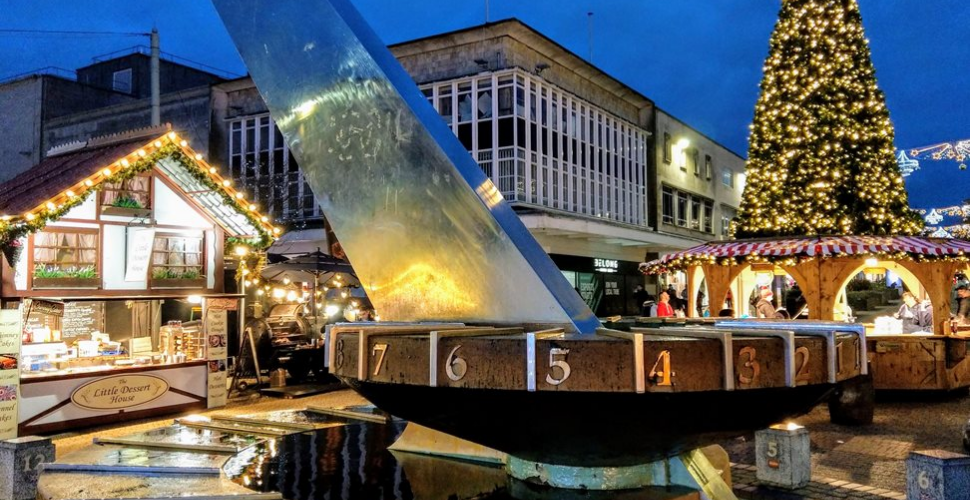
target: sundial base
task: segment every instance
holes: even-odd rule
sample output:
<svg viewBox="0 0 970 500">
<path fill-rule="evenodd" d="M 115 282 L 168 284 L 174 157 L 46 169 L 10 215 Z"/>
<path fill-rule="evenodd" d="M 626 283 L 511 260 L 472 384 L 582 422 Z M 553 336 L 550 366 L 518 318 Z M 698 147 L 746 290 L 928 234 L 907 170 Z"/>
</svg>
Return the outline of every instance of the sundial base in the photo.
<svg viewBox="0 0 970 500">
<path fill-rule="evenodd" d="M 737 500 L 731 488 L 720 475 L 720 471 L 710 461 L 702 450 L 696 449 L 677 456 L 644 464 L 620 467 L 587 467 L 546 464 L 524 460 L 511 456 L 507 458 L 506 470 L 511 477 L 523 481 L 540 484 L 556 488 L 590 490 L 620 490 L 644 488 L 654 486 L 681 486 L 702 492 L 709 500 Z"/>
</svg>

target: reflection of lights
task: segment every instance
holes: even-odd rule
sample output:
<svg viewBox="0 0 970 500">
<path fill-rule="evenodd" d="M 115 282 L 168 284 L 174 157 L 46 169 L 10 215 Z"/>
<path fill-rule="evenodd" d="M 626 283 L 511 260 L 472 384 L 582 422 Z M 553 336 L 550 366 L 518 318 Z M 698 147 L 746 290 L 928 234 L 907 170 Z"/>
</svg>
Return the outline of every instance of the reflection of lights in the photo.
<svg viewBox="0 0 970 500">
<path fill-rule="evenodd" d="M 325 309 L 325 313 L 327 317 L 333 316 L 339 312 L 339 307 L 336 305 L 332 304 L 328 304 Z"/>
<path fill-rule="evenodd" d="M 271 458 L 276 457 L 278 453 L 277 444 L 277 440 L 273 439 L 272 438 L 269 442 L 270 456 Z"/>
<path fill-rule="evenodd" d="M 198 414 L 194 414 L 188 416 L 179 418 L 180 421 L 184 421 L 192 423 L 207 422 L 210 420 L 209 418 Z"/>
<path fill-rule="evenodd" d="M 476 298 L 478 291 L 474 288 L 462 289 L 442 267 L 419 263 L 412 266 L 389 282 L 380 284 L 380 290 L 387 290 L 385 301 L 398 305 L 398 310 L 410 310 L 414 316 L 467 316 L 482 311 L 475 311 L 478 304 Z"/>
<path fill-rule="evenodd" d="M 501 193 L 490 179 L 487 179 L 475 189 L 476 192 L 489 209 L 493 208 L 499 204 L 503 199 Z"/>
<path fill-rule="evenodd" d="M 247 473 L 247 475 L 242 475 L 242 479 L 245 486 L 250 486 L 252 482 L 250 478 Z"/>
</svg>

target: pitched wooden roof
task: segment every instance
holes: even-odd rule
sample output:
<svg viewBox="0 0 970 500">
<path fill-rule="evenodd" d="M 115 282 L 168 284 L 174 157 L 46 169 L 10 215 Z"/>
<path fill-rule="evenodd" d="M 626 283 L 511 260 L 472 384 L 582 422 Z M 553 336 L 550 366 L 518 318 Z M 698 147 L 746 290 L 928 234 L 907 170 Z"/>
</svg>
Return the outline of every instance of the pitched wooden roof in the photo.
<svg viewBox="0 0 970 500">
<path fill-rule="evenodd" d="M 124 157 L 145 143 L 149 138 L 141 136 L 125 141 L 105 144 L 100 146 L 89 147 L 47 158 L 38 164 L 0 185 L 0 215 L 21 215 L 77 184 L 99 169 Z"/>
</svg>

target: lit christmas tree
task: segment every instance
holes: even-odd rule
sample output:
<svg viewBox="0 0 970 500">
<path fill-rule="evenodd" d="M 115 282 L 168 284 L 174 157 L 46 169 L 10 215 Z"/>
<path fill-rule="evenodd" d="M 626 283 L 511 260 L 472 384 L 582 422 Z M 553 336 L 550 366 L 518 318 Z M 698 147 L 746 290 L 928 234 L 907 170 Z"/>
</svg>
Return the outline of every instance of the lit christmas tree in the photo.
<svg viewBox="0 0 970 500">
<path fill-rule="evenodd" d="M 919 233 L 924 223 L 908 205 L 907 195 L 894 154 L 894 132 L 883 94 L 878 88 L 856 0 L 783 0 L 779 20 L 774 29 L 749 139 L 747 180 L 739 213 L 733 227 L 736 238 L 800 235 L 852 234 L 859 235 L 909 235 Z"/>
</svg>

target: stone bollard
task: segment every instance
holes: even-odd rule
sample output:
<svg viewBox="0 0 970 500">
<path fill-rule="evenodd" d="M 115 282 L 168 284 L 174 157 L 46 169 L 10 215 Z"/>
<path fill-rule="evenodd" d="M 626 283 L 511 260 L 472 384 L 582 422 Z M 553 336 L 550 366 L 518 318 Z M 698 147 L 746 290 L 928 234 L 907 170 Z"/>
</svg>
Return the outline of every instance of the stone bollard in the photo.
<svg viewBox="0 0 970 500">
<path fill-rule="evenodd" d="M 46 438 L 35 436 L 27 436 L 18 438 L 0 441 L 0 500 L 35 500 L 37 493 L 37 485 L 41 464 L 53 462 L 55 458 L 55 447 L 50 438 Z"/>
<path fill-rule="evenodd" d="M 780 424 L 755 432 L 756 462 L 757 467 L 756 476 L 759 482 L 769 485 L 789 489 L 794 489 L 802 487 L 808 484 L 811 478 L 811 461 L 809 433 L 805 428 L 796 424 Z"/>
<path fill-rule="evenodd" d="M 970 456 L 941 450 L 912 451 L 906 461 L 907 500 L 966 500 L 970 494 Z"/>
</svg>

